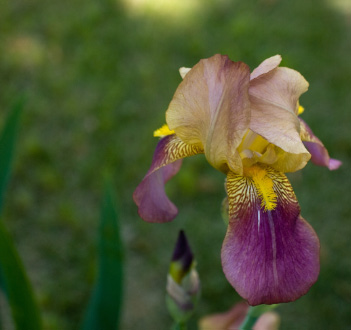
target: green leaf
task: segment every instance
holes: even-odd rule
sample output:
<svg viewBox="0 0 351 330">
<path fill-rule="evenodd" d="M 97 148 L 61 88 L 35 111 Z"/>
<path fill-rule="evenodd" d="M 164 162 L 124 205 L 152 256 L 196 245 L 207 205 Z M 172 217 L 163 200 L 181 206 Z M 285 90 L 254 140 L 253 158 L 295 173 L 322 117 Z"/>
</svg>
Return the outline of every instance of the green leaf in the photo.
<svg viewBox="0 0 351 330">
<path fill-rule="evenodd" d="M 35 302 L 31 286 L 29 282 L 20 259 L 13 243 L 1 220 L 0 221 L 0 286 L 4 291 L 8 300 L 11 309 L 14 322 L 17 330 L 36 330 L 41 329 L 41 321 L 39 311 Z M 7 118 L 0 136 L 0 213 L 2 209 L 4 197 L 7 185 L 10 175 L 15 143 L 19 121 L 24 102 L 23 97 L 16 102 Z"/>
<path fill-rule="evenodd" d="M 15 142 L 18 128 L 18 125 L 24 102 L 23 97 L 17 101 L 7 118 L 0 136 L 0 212 L 1 212 L 3 204 L 4 195 L 6 190 L 7 184 L 9 180 Z"/>
<path fill-rule="evenodd" d="M 15 325 L 17 330 L 40 330 L 42 327 L 39 311 L 34 298 L 31 286 L 25 272 L 21 261 L 10 236 L 6 230 L 2 221 L 0 219 L 0 263 L 2 270 L 2 281 L 6 288 L 6 292 Z"/>
<path fill-rule="evenodd" d="M 122 302 L 123 260 L 123 252 L 118 223 L 118 218 L 115 206 L 111 187 L 107 184 L 105 191 L 101 211 L 101 220 L 99 234 L 98 259 L 99 258 L 98 276 L 91 299 L 88 306 L 83 323 L 82 330 L 113 330 L 118 329 Z"/>
</svg>

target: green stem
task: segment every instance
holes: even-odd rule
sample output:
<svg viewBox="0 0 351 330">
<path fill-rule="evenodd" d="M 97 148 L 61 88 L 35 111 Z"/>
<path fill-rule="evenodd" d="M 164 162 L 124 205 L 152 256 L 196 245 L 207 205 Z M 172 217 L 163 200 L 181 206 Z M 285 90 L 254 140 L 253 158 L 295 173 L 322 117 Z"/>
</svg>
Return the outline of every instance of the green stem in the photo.
<svg viewBox="0 0 351 330">
<path fill-rule="evenodd" d="M 175 322 L 172 327 L 171 330 L 187 330 L 187 326 L 185 322 Z"/>
<path fill-rule="evenodd" d="M 252 330 L 253 327 L 258 319 L 262 314 L 267 312 L 277 307 L 279 305 L 275 304 L 277 305 L 264 305 L 252 306 L 250 307 L 245 319 L 244 320 L 239 329 L 242 330 Z"/>
<path fill-rule="evenodd" d="M 243 322 L 240 327 L 240 330 L 251 330 L 259 317 L 260 316 L 252 315 L 252 308 L 251 306 Z"/>
</svg>

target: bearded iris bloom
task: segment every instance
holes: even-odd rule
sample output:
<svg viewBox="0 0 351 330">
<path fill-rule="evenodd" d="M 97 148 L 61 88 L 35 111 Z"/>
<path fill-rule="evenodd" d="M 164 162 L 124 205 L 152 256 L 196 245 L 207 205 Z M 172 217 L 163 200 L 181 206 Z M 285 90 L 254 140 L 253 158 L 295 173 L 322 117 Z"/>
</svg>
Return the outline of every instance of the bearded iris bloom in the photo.
<svg viewBox="0 0 351 330">
<path fill-rule="evenodd" d="M 179 171 L 183 158 L 203 153 L 212 166 L 226 175 L 226 189 L 228 201 L 229 222 L 221 253 L 223 270 L 228 280 L 238 293 L 252 305 L 290 302 L 305 294 L 317 279 L 319 272 L 319 241 L 314 229 L 300 216 L 300 208 L 292 187 L 284 173 L 302 169 L 312 156 L 314 163 L 336 169 L 342 163 L 329 157 L 328 153 L 321 142 L 298 116 L 302 109 L 299 104 L 299 96 L 308 90 L 308 84 L 301 74 L 294 70 L 279 66 L 282 58 L 278 55 L 266 59 L 252 73 L 245 63 L 232 61 L 227 56 L 217 55 L 197 63 L 192 69 L 181 68 L 182 79 L 166 112 L 166 125 L 153 134 L 161 138 L 156 148 L 151 167 L 135 191 L 133 197 L 138 207 L 140 217 L 149 222 L 165 222 L 173 220 L 177 214 L 178 210 L 165 194 L 164 184 Z"/>
</svg>

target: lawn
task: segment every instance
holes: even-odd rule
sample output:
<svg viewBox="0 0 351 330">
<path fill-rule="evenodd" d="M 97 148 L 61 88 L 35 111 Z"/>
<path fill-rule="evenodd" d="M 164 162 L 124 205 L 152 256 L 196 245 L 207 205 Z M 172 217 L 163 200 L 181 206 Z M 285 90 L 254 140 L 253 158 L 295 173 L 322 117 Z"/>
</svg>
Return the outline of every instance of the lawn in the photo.
<svg viewBox="0 0 351 330">
<path fill-rule="evenodd" d="M 125 250 L 125 301 L 121 329 L 167 329 L 172 324 L 164 304 L 166 276 L 172 251 L 179 229 L 185 229 L 195 254 L 202 285 L 202 296 L 195 318 L 214 312 L 224 311 L 240 299 L 223 275 L 220 260 L 220 250 L 226 229 L 220 215 L 220 204 L 225 195 L 223 184 L 224 176 L 210 167 L 203 156 L 186 159 L 180 172 L 167 186 L 168 194 L 179 208 L 179 215 L 174 222 L 166 224 L 149 224 L 142 221 L 132 200 L 132 193 L 148 169 L 157 140 L 152 135 L 153 131 L 165 123 L 164 113 L 181 79 L 177 69 L 182 66 L 191 67 L 201 59 L 219 53 L 228 55 L 233 60 L 246 62 L 253 69 L 264 59 L 276 54 L 282 54 L 283 65 L 299 70 L 310 83 L 309 91 L 300 99 L 306 110 L 303 116 L 334 157 L 343 160 L 343 166 L 335 172 L 309 164 L 303 171 L 289 175 L 302 209 L 302 214 L 318 233 L 321 243 L 321 271 L 319 279 L 307 295 L 293 303 L 281 305 L 278 310 L 282 318 L 282 329 L 351 329 L 351 244 L 350 202 L 351 128 L 351 60 L 351 7 L 347 1 L 317 0 L 202 1 L 92 0 L 61 1 L 17 0 L 3 3 L 0 13 L 0 124 L 14 102 L 24 94 L 26 99 L 17 146 L 14 169 L 5 203 L 4 220 L 13 237 L 28 272 L 41 308 L 45 330 L 78 329 L 96 275 L 96 246 L 99 209 L 104 179 L 110 176 L 116 193 Z M 193 321 L 190 329 L 197 329 Z"/>
</svg>

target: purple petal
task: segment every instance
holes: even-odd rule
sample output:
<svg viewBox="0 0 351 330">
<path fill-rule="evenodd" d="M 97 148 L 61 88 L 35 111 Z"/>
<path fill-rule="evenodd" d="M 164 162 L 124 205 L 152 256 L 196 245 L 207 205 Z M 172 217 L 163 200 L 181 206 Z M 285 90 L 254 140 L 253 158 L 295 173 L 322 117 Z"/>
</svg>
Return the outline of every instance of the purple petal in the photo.
<svg viewBox="0 0 351 330">
<path fill-rule="evenodd" d="M 148 172 L 133 194 L 133 198 L 139 209 L 138 212 L 141 218 L 149 222 L 165 222 L 173 220 L 176 216 L 178 212 L 177 208 L 168 198 L 165 192 L 165 183 L 173 177 L 179 170 L 181 166 L 181 158 L 197 154 L 203 152 L 197 147 L 186 144 L 180 140 L 175 134 L 164 137 L 160 140 L 156 148 L 151 166 Z"/>
<path fill-rule="evenodd" d="M 313 132 L 306 122 L 299 118 L 300 122 L 301 131 L 300 132 L 301 138 L 305 146 L 311 155 L 311 160 L 315 165 L 328 167 L 331 170 L 335 170 L 339 168 L 342 164 L 342 162 L 338 160 L 330 158 L 329 154 L 327 150 L 323 144 Z"/>
<path fill-rule="evenodd" d="M 146 176 L 134 192 L 133 197 L 135 202 L 139 208 L 138 212 L 141 218 L 149 222 L 167 222 L 173 220 L 178 213 L 176 206 L 169 200 L 165 192 L 165 183 L 175 175 L 179 170 L 181 166 L 182 160 L 179 160 L 175 162 L 165 166 Z"/>
<path fill-rule="evenodd" d="M 312 227 L 301 217 L 299 206 L 291 186 L 285 175 L 270 168 L 266 168 L 268 175 L 273 181 L 273 188 L 277 196 L 277 207 L 271 211 L 263 209 L 254 184 L 250 178 L 244 177 L 229 173 L 227 180 L 227 187 L 229 202 L 230 221 L 222 249 L 222 263 L 224 272 L 228 280 L 242 297 L 248 300 L 251 305 L 280 303 L 293 301 L 305 294 L 317 279 L 319 272 L 319 240 Z"/>
<path fill-rule="evenodd" d="M 173 254 L 172 258 L 172 262 L 179 262 L 181 265 L 184 272 L 188 271 L 194 259 L 193 254 L 185 234 L 183 230 L 182 229 L 179 233 L 178 237 Z"/>
</svg>

